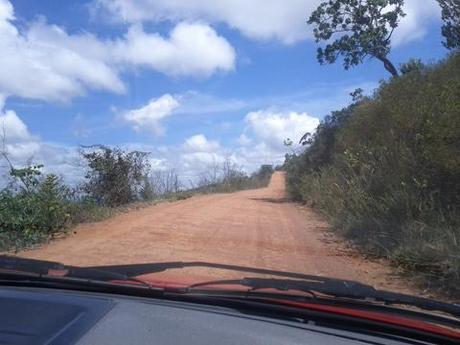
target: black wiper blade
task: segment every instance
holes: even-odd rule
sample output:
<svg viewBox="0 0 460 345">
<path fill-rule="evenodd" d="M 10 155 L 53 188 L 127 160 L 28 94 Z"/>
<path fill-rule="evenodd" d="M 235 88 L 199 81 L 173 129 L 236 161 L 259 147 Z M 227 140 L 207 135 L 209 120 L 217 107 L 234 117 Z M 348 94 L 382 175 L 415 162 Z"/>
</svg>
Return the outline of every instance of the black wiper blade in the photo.
<svg viewBox="0 0 460 345">
<path fill-rule="evenodd" d="M 57 262 L 31 259 L 16 257 L 12 256 L 0 255 L 0 269 L 28 273 L 42 277 L 47 276 L 53 276 L 61 272 L 60 276 L 70 278 L 79 278 L 87 280 L 106 282 L 109 281 L 117 281 L 132 282 L 150 288 L 150 285 L 141 280 L 131 277 L 119 272 L 89 267 L 90 268 L 65 265 Z"/>
<path fill-rule="evenodd" d="M 80 278 L 63 276 L 52 276 L 20 271 L 10 272 L 0 270 L 0 286 L 12 286 L 49 288 L 66 289 L 82 291 L 105 293 L 113 293 L 125 295 L 129 295 L 147 297 L 162 297 L 165 293 L 164 289 L 153 287 L 147 284 L 134 286 L 130 284 L 120 284 L 107 281 L 103 281 L 84 278 Z"/>
<path fill-rule="evenodd" d="M 378 302 L 382 302 L 388 305 L 404 305 L 416 307 L 426 310 L 445 312 L 460 318 L 460 306 L 432 300 L 426 298 L 418 297 L 375 289 L 371 286 L 353 281 L 341 280 L 319 277 L 315 280 L 303 280 L 281 279 L 250 277 L 248 278 L 210 281 L 191 285 L 188 289 L 192 290 L 201 287 L 216 285 L 238 285 L 247 287 L 251 291 L 263 289 L 273 289 L 281 291 L 295 290 L 311 294 L 317 293 L 340 298 L 347 298 L 357 300 L 372 300 Z"/>
</svg>

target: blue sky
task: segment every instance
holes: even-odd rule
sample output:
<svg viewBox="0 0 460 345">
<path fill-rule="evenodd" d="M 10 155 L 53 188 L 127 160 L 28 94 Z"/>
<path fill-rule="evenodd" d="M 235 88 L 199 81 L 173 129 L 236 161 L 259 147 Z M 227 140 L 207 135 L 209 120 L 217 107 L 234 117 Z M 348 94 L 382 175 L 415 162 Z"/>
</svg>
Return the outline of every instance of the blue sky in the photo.
<svg viewBox="0 0 460 345">
<path fill-rule="evenodd" d="M 359 86 L 369 92 L 389 76 L 380 63 L 372 60 L 345 72 L 340 63 L 320 67 L 315 58 L 316 45 L 304 20 L 320 0 L 225 1 L 197 0 L 146 0 L 136 1 L 120 0 L 58 1 L 0 0 L 0 46 L 3 55 L 0 59 L 0 121 L 6 133 L 6 148 L 15 164 L 21 165 L 29 161 L 44 163 L 46 171 L 58 173 L 71 181 L 77 181 L 83 173 L 76 149 L 78 145 L 103 144 L 150 151 L 154 169 L 176 169 L 184 180 L 192 180 L 209 169 L 210 165 L 221 164 L 224 159 L 229 159 L 249 173 L 262 163 L 280 163 L 286 151 L 282 144 L 283 138 L 297 140 L 302 133 L 314 130 L 320 120 L 330 111 L 346 105 L 350 98 L 348 93 Z M 396 65 L 413 57 L 429 62 L 442 58 L 447 53 L 441 44 L 439 10 L 434 0 L 406 0 L 406 16 L 394 36 L 391 58 Z"/>
</svg>

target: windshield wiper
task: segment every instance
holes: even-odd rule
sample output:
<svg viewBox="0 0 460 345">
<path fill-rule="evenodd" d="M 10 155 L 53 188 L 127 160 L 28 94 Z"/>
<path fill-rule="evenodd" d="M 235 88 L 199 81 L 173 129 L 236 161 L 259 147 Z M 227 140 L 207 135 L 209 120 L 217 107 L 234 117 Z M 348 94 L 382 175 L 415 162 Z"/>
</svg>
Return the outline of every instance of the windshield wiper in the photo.
<svg viewBox="0 0 460 345">
<path fill-rule="evenodd" d="M 90 278 L 100 281 L 123 280 L 131 280 L 145 284 L 149 284 L 137 276 L 165 271 L 172 269 L 178 269 L 194 267 L 205 268 L 211 268 L 281 277 L 290 279 L 258 278 L 247 278 L 232 280 L 224 280 L 208 282 L 192 285 L 184 289 L 183 293 L 208 285 L 241 285 L 253 290 L 262 289 L 274 289 L 283 291 L 294 290 L 310 293 L 317 293 L 339 298 L 346 298 L 358 300 L 372 300 L 390 305 L 406 305 L 426 310 L 444 312 L 460 318 L 460 306 L 436 301 L 430 299 L 374 289 L 372 286 L 353 281 L 289 272 L 240 266 L 202 262 L 169 262 L 123 265 L 83 267 L 68 266 L 54 262 L 20 258 L 0 255 L 0 268 L 25 271 L 46 274 L 51 270 L 64 269 L 68 271 L 66 276 L 79 278 Z"/>
<path fill-rule="evenodd" d="M 460 317 L 460 306 L 436 301 L 420 297 L 411 296 L 403 294 L 378 290 L 368 285 L 352 281 L 318 277 L 314 279 L 303 280 L 283 279 L 269 278 L 250 277 L 246 278 L 210 281 L 190 285 L 187 290 L 192 291 L 201 287 L 223 285 L 227 286 L 236 285 L 247 287 L 249 292 L 264 289 L 272 289 L 280 291 L 299 291 L 315 296 L 318 294 L 340 298 L 346 298 L 354 300 L 371 300 L 384 303 L 386 305 L 404 305 L 411 306 L 426 310 L 446 312 L 456 317 Z"/>
<path fill-rule="evenodd" d="M 19 278 L 21 275 L 17 273 L 26 273 L 25 277 L 40 277 L 71 278 L 82 279 L 88 281 L 95 281 L 99 282 L 116 281 L 130 282 L 145 287 L 150 288 L 151 286 L 147 283 L 143 281 L 119 272 L 89 267 L 90 268 L 64 265 L 58 262 L 30 259 L 22 258 L 11 256 L 0 255 L 0 269 L 11 271 L 11 273 L 16 272 L 15 276 Z"/>
</svg>

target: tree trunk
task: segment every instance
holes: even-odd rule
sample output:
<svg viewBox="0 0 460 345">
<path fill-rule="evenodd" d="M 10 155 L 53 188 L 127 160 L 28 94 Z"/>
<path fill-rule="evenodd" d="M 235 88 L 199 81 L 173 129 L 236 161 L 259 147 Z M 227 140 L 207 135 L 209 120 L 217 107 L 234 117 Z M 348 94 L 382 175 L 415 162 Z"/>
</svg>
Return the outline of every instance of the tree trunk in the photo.
<svg viewBox="0 0 460 345">
<path fill-rule="evenodd" d="M 389 59 L 385 57 L 377 57 L 379 60 L 383 62 L 385 68 L 388 72 L 392 74 L 393 77 L 399 77 L 399 75 L 398 71 Z"/>
</svg>

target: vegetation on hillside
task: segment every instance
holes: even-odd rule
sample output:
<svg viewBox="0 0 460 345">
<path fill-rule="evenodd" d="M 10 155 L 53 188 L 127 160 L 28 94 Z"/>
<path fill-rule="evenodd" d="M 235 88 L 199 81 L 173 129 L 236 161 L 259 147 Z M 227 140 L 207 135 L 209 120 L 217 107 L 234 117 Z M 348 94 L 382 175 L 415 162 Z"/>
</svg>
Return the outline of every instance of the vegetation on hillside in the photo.
<svg viewBox="0 0 460 345">
<path fill-rule="evenodd" d="M 360 92 L 355 93 L 353 104 L 339 111 L 335 111 L 325 118 L 313 135 L 307 134 L 301 140 L 307 146 L 303 153 L 287 155 L 285 163 L 289 191 L 292 197 L 321 210 L 341 232 L 358 243 L 369 252 L 389 258 L 403 267 L 423 274 L 429 281 L 460 292 L 460 67 L 460 53 L 453 53 L 449 58 L 435 65 L 425 66 L 415 59 L 402 67 L 403 75 L 382 83 L 371 97 L 363 97 Z"/>
</svg>

